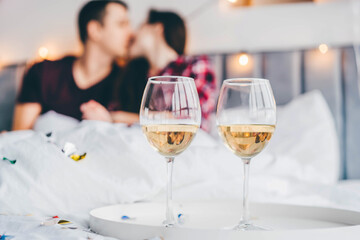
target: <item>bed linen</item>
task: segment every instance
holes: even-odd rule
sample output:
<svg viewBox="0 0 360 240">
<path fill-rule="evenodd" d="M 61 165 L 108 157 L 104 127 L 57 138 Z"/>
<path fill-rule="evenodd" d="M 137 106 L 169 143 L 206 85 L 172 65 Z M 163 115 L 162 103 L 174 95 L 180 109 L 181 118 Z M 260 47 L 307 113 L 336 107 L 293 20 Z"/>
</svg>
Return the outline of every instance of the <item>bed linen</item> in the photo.
<svg viewBox="0 0 360 240">
<path fill-rule="evenodd" d="M 0 161 L 0 217 L 0 234 L 14 235 L 18 239 L 26 239 L 27 234 L 34 233 L 33 239 L 57 239 L 49 236 L 59 236 L 59 239 L 105 239 L 85 231 L 88 227 L 88 213 L 91 209 L 106 205 L 163 199 L 166 175 L 165 161 L 149 146 L 138 125 L 130 126 L 93 121 L 78 122 L 50 111 L 39 119 L 33 131 L 10 132 L 0 135 L 0 157 L 16 161 L 15 165 L 5 160 Z M 274 136 L 266 150 L 253 160 L 251 168 L 251 192 L 250 199 L 253 201 L 325 206 L 338 206 L 359 210 L 360 195 L 336 185 L 340 166 L 338 143 L 333 119 L 324 99 L 317 90 L 298 97 L 278 111 L 278 122 Z M 241 199 L 242 164 L 240 160 L 224 147 L 220 139 L 215 138 L 200 130 L 189 148 L 175 160 L 173 185 L 175 190 L 173 196 L 176 201 L 208 199 Z M 40 226 L 41 222 L 55 215 L 74 223 L 77 229 L 63 229 L 57 225 L 51 226 Z M 86 153 L 85 159 L 76 162 L 61 151 L 67 142 L 74 144 L 78 152 Z"/>
</svg>

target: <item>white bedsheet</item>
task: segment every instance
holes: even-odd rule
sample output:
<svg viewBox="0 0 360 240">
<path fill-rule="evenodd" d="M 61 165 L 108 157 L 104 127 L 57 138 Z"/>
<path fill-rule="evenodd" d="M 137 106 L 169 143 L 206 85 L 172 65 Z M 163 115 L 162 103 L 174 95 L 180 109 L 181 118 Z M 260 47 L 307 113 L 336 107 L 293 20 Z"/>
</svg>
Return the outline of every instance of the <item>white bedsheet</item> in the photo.
<svg viewBox="0 0 360 240">
<path fill-rule="evenodd" d="M 165 161 L 151 148 L 142 134 L 139 126 L 128 127 L 124 125 L 92 121 L 77 122 L 67 118 L 59 117 L 54 113 L 49 113 L 39 120 L 37 127 L 38 132 L 30 131 L 10 132 L 0 136 L 0 156 L 18 160 L 13 166 L 7 161 L 0 161 L 0 213 L 18 216 L 20 224 L 26 214 L 32 214 L 36 220 L 55 215 L 74 221 L 84 227 L 87 227 L 88 213 L 92 208 L 113 204 L 162 198 L 165 185 Z M 339 169 L 339 154 L 337 138 L 331 114 L 319 92 L 312 92 L 298 98 L 280 110 L 276 132 L 267 149 L 253 160 L 251 168 L 251 199 L 257 201 L 266 201 L 318 205 L 356 207 L 354 203 L 359 201 L 360 197 L 343 199 L 331 185 L 337 182 Z M 192 145 L 175 160 L 174 175 L 174 196 L 175 200 L 241 198 L 242 165 L 240 160 L 224 147 L 219 139 L 214 139 L 200 130 Z M 60 149 L 66 142 L 73 142 L 80 151 L 88 153 L 84 160 L 76 162 L 63 154 Z M 9 225 L 5 225 L 7 216 L 0 216 L 0 235 L 5 231 L 23 234 L 22 224 L 10 231 Z M 43 132 L 53 131 L 56 145 L 50 142 Z M 82 230 L 72 230 L 82 234 Z M 85 236 L 75 235 L 80 239 Z"/>
</svg>

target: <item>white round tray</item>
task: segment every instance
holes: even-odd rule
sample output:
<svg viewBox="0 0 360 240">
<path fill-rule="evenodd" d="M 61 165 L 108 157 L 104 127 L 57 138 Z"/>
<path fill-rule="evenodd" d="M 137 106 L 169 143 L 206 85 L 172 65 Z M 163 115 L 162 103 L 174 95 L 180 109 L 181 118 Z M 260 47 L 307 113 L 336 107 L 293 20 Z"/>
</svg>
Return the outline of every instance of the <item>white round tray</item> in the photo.
<svg viewBox="0 0 360 240">
<path fill-rule="evenodd" d="M 179 204 L 174 203 L 174 213 L 183 215 L 184 224 L 171 228 L 166 228 L 161 225 L 165 214 L 165 203 L 157 202 L 126 204 L 108 206 L 92 210 L 90 214 L 90 226 L 93 231 L 103 235 L 128 240 L 150 239 L 156 237 L 160 237 L 167 240 L 202 239 L 210 240 L 215 239 L 254 239 L 259 240 L 263 239 L 272 240 L 290 239 L 294 240 L 315 239 L 344 239 L 345 234 L 348 239 L 357 239 L 360 235 L 360 212 L 327 208 L 274 204 L 252 203 L 250 207 L 252 222 L 257 225 L 271 229 L 270 231 L 252 231 L 238 232 L 227 229 L 234 225 L 240 220 L 241 212 L 241 201 L 204 201 L 200 202 L 186 202 Z M 129 220 L 122 220 L 121 216 L 129 216 Z"/>
</svg>

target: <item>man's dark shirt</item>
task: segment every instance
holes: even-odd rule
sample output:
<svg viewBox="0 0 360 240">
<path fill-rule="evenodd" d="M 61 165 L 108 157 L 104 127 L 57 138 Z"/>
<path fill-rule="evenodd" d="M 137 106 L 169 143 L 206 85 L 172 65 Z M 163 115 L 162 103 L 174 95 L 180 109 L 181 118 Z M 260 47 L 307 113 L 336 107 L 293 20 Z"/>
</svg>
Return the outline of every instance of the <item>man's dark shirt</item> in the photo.
<svg viewBox="0 0 360 240">
<path fill-rule="evenodd" d="M 58 113 L 62 114 L 81 120 L 82 114 L 80 110 L 80 105 L 92 99 L 98 102 L 107 108 L 112 99 L 114 84 L 119 75 L 120 69 L 115 63 L 111 72 L 111 73 L 100 82 L 87 89 L 80 89 L 75 83 L 72 70 L 75 57 L 68 56 L 60 60 L 54 61 L 43 61 L 32 66 L 27 72 L 24 77 L 21 91 L 17 100 L 18 103 L 40 103 L 42 107 L 42 113 L 52 110 Z"/>
</svg>

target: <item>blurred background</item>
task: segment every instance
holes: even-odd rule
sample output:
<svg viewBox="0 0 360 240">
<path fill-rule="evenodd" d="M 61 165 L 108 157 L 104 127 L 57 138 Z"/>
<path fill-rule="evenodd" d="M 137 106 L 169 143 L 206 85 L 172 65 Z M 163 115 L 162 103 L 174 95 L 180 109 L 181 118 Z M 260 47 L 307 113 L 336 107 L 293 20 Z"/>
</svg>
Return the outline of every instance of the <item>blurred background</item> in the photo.
<svg viewBox="0 0 360 240">
<path fill-rule="evenodd" d="M 206 54 L 210 56 L 220 86 L 222 79 L 234 77 L 261 77 L 270 79 L 277 103 L 282 106 L 297 96 L 310 90 L 319 89 L 326 99 L 334 118 L 339 139 L 342 163 L 342 179 L 360 178 L 360 151 L 358 137 L 360 133 L 360 84 L 357 73 L 360 69 L 359 59 L 360 29 L 360 1 L 353 0 L 198 0 L 128 0 L 132 28 L 136 29 L 145 19 L 150 8 L 177 11 L 186 21 L 189 34 L 187 45 L 187 54 L 194 55 Z M 78 37 L 76 21 L 78 11 L 86 1 L 82 0 L 37 0 L 27 1 L 0 0 L 0 129 L 11 129 L 13 108 L 25 67 L 30 63 L 44 59 L 54 60 L 69 54 L 75 55 L 80 53 L 81 45 Z"/>
</svg>

